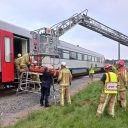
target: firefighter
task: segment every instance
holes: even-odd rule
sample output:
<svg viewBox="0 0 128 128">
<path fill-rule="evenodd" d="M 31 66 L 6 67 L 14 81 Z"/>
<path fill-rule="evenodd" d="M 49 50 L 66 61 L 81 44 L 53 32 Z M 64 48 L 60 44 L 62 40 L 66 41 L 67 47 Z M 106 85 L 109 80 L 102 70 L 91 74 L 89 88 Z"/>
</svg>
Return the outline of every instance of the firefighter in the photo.
<svg viewBox="0 0 128 128">
<path fill-rule="evenodd" d="M 15 64 L 17 73 L 18 79 L 20 76 L 20 65 L 23 58 L 20 53 L 17 55 L 18 57 L 19 58 L 15 59 Z"/>
<path fill-rule="evenodd" d="M 93 81 L 93 77 L 95 72 L 93 66 L 93 64 L 91 64 L 91 66 L 89 70 L 89 77 L 91 80 L 92 83 Z"/>
<path fill-rule="evenodd" d="M 51 85 L 53 82 L 53 77 L 51 73 L 49 71 L 48 73 L 48 68 L 46 67 L 44 67 L 44 71 L 42 77 L 41 93 L 40 104 L 41 106 L 50 107 L 48 98 L 49 98 L 50 93 L 50 89 Z M 45 100 L 45 105 L 44 103 Z"/>
<path fill-rule="evenodd" d="M 60 92 L 61 90 L 60 94 L 61 92 L 60 97 L 60 105 L 63 106 L 64 106 L 64 98 L 66 97 L 68 104 L 71 104 L 70 91 L 70 85 L 72 78 L 72 76 L 70 70 L 66 68 L 66 62 L 62 62 L 61 65 L 61 69 L 59 73 L 58 81 L 60 84 Z"/>
<path fill-rule="evenodd" d="M 118 74 L 117 72 L 118 76 L 119 83 L 118 81 L 118 83 L 119 87 L 118 85 L 119 91 L 119 97 L 121 105 L 123 109 L 126 109 L 126 85 L 128 78 L 127 80 L 128 76 L 127 71 L 124 65 L 124 61 L 122 60 L 120 60 L 116 62 L 117 70 L 118 68 Z"/>
<path fill-rule="evenodd" d="M 116 75 L 118 71 L 115 65 L 112 65 L 112 72 L 116 73 Z"/>
<path fill-rule="evenodd" d="M 116 74 L 112 72 L 112 65 L 110 64 L 105 64 L 104 67 L 104 69 L 106 73 L 104 74 L 103 75 L 101 79 L 101 80 L 104 84 L 104 87 L 101 94 L 98 107 L 96 115 L 98 117 L 100 117 L 102 113 L 103 113 L 106 106 L 108 103 L 108 111 L 109 115 L 112 115 L 110 116 L 115 117 L 115 109 L 114 109 L 116 101 L 117 95 L 117 76 Z"/>
<path fill-rule="evenodd" d="M 28 71 L 29 66 L 30 64 L 29 55 L 30 54 L 26 53 L 21 57 L 23 58 L 20 65 L 20 72 Z"/>
</svg>

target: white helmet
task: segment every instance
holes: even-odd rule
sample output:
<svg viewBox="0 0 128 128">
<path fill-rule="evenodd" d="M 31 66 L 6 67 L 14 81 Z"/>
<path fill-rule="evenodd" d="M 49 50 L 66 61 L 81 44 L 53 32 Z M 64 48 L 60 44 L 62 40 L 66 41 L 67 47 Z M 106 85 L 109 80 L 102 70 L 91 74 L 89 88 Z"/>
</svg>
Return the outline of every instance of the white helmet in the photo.
<svg viewBox="0 0 128 128">
<path fill-rule="evenodd" d="M 63 66 L 66 66 L 66 62 L 61 62 L 62 67 Z"/>
<path fill-rule="evenodd" d="M 19 52 L 18 57 L 21 57 L 21 54 Z"/>
</svg>

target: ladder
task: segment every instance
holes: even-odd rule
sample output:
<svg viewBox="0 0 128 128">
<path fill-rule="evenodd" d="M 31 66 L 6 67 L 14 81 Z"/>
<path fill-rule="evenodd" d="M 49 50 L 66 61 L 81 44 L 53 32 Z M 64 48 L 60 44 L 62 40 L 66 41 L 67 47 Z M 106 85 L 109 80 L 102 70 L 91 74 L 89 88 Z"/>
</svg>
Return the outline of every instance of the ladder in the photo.
<svg viewBox="0 0 128 128">
<path fill-rule="evenodd" d="M 57 45 L 59 42 L 59 37 L 66 33 L 69 30 L 82 21 L 84 17 L 83 18 L 83 14 L 86 15 L 87 15 L 87 10 L 85 10 L 78 14 L 79 13 L 77 13 L 67 19 L 60 22 L 54 25 L 50 28 L 44 28 L 46 27 L 38 29 L 32 32 L 31 32 L 33 39 L 33 45 L 34 43 L 33 52 L 35 54 L 41 54 L 45 56 L 59 56 L 58 52 Z"/>
<path fill-rule="evenodd" d="M 19 94 L 17 93 L 28 92 L 35 92 L 35 89 L 34 91 L 31 91 L 32 88 L 30 87 L 34 86 L 34 90 L 35 88 L 35 84 L 38 84 L 38 91 L 36 93 L 40 91 L 41 87 L 41 81 L 39 80 L 34 80 L 32 79 L 32 75 L 42 75 L 42 73 L 40 73 L 25 71 L 27 72 L 22 72 L 20 76 L 20 79 L 16 93 L 17 96 Z"/>
<path fill-rule="evenodd" d="M 89 11 L 85 10 L 80 13 L 79 14 L 77 13 L 67 19 L 52 26 L 51 29 L 54 30 L 55 36 L 59 37 L 63 35 L 64 33 L 65 35 L 65 31 L 66 32 L 82 21 L 84 17 L 83 16 L 83 15 L 87 15 L 87 12 Z"/>
<path fill-rule="evenodd" d="M 126 46 L 128 46 L 128 36 L 125 35 L 120 32 L 113 29 L 95 20 L 88 16 L 87 15 L 88 10 L 87 9 L 81 12 L 82 13 L 77 13 L 67 19 L 60 22 L 54 25 L 50 28 L 41 28 L 36 30 L 32 32 L 31 32 L 33 39 L 34 44 L 33 51 L 34 54 L 38 53 L 39 54 L 54 56 L 59 56 L 57 46 L 59 42 L 59 37 L 66 33 L 68 30 L 72 29 L 75 25 L 79 24 L 80 25 L 96 32 L 103 35 L 104 36 L 111 39 L 116 41 Z"/>
<path fill-rule="evenodd" d="M 128 36 L 125 35 L 120 32 L 109 27 L 99 22 L 94 19 L 93 19 L 88 16 L 83 14 L 83 20 L 78 24 L 89 29 L 103 35 L 104 36 L 108 38 L 116 41 L 122 44 L 123 45 L 128 46 Z"/>
</svg>

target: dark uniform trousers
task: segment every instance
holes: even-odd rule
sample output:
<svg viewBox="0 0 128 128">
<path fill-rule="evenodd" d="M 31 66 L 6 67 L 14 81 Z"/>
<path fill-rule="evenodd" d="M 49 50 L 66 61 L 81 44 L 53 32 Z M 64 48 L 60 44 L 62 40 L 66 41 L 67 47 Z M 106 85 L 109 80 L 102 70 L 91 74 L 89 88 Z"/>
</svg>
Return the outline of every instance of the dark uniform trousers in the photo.
<svg viewBox="0 0 128 128">
<path fill-rule="evenodd" d="M 40 104 L 43 105 L 44 105 L 44 100 L 45 102 L 45 106 L 49 105 L 49 101 L 48 100 L 50 93 L 50 83 L 44 83 L 46 84 L 42 84 L 41 89 L 41 93 Z"/>
</svg>

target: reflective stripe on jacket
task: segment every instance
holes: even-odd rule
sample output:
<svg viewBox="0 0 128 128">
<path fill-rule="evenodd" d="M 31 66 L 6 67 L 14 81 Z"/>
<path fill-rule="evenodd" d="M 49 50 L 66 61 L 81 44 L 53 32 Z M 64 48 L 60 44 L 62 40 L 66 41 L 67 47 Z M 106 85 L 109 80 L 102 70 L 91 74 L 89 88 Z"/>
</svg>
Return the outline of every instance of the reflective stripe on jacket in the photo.
<svg viewBox="0 0 128 128">
<path fill-rule="evenodd" d="M 106 74 L 105 86 L 104 91 L 105 93 L 114 94 L 118 93 L 117 92 L 117 90 L 111 90 L 113 91 L 107 90 L 107 83 L 117 83 L 118 82 L 117 77 L 117 75 L 116 74 L 112 72 L 109 72 L 107 73 Z"/>
</svg>

